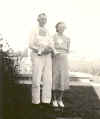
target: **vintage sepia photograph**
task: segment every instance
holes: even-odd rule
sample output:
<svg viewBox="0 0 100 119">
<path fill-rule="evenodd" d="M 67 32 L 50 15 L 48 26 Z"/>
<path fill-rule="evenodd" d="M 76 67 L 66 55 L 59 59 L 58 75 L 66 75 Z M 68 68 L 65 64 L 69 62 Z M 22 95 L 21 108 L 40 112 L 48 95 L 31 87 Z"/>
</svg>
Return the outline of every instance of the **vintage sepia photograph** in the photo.
<svg viewBox="0 0 100 119">
<path fill-rule="evenodd" d="M 100 119 L 100 53 L 99 55 L 100 47 L 100 0 L 8 0 L 0 0 L 0 119 Z"/>
</svg>

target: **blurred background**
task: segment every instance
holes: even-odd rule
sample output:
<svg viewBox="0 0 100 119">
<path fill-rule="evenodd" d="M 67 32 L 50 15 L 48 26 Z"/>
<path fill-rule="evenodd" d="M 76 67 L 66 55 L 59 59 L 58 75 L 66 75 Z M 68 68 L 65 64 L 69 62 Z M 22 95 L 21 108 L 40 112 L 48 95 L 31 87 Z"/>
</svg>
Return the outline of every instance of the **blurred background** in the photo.
<svg viewBox="0 0 100 119">
<path fill-rule="evenodd" d="M 42 12 L 44 12 L 47 14 L 48 18 L 47 28 L 48 28 L 52 36 L 55 32 L 55 24 L 59 21 L 63 21 L 66 23 L 67 29 L 65 33 L 71 40 L 71 47 L 69 56 L 69 60 L 70 70 L 73 71 L 85 72 L 97 75 L 100 75 L 100 61 L 99 63 L 100 57 L 99 51 L 100 49 L 99 45 L 100 43 L 100 29 L 99 31 L 100 25 L 100 4 L 99 0 L 47 0 L 41 0 L 43 1 L 37 0 L 8 0 L 10 1 L 4 0 L 0 0 L 0 32 L 2 35 L 3 39 L 7 41 L 12 49 L 16 52 L 19 52 L 24 54 L 27 53 L 28 44 L 29 36 L 30 33 L 37 23 L 36 20 L 38 14 Z M 25 66 L 24 64 L 28 65 L 30 64 L 31 65 L 29 56 L 27 61 L 25 58 L 24 58 L 21 64 Z"/>
</svg>

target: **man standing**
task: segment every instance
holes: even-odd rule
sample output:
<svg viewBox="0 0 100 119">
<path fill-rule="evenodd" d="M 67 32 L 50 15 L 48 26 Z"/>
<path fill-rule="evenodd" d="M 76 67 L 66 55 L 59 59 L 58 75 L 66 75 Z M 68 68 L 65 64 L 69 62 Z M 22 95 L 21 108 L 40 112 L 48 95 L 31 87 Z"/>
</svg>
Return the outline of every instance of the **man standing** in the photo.
<svg viewBox="0 0 100 119">
<path fill-rule="evenodd" d="M 40 13 L 42 14 L 39 14 L 37 19 L 38 23 L 38 27 L 32 31 L 32 32 L 29 43 L 29 47 L 31 50 L 32 69 L 32 102 L 35 107 L 39 106 L 40 103 L 42 103 L 46 106 L 49 104 L 50 104 L 51 100 L 52 81 L 52 66 L 51 51 L 52 47 L 53 49 L 53 44 L 48 32 L 48 31 L 45 27 L 45 26 L 47 22 L 47 17 L 45 13 Z M 40 101 L 40 89 L 41 79 L 42 81 L 42 95 L 41 102 Z"/>
</svg>

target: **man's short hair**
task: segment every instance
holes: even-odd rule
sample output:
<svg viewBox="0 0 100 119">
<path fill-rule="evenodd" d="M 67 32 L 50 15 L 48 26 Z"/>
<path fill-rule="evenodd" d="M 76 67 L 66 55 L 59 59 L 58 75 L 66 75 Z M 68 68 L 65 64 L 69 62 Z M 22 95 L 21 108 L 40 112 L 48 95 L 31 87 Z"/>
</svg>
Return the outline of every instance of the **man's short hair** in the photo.
<svg viewBox="0 0 100 119">
<path fill-rule="evenodd" d="M 46 16 L 46 17 L 48 16 L 44 13 L 40 13 L 38 16 L 38 20 L 41 16 Z"/>
</svg>

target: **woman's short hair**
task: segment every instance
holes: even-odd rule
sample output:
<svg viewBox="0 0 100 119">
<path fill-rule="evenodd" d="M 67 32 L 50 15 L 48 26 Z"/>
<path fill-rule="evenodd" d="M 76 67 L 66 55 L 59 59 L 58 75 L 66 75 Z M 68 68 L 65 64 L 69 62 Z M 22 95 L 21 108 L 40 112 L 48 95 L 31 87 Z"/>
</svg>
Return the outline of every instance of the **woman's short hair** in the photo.
<svg viewBox="0 0 100 119">
<path fill-rule="evenodd" d="M 58 22 L 55 27 L 57 31 L 58 26 L 61 24 L 65 25 L 64 26 L 64 29 L 66 29 L 66 27 L 65 23 L 61 21 L 62 22 Z"/>
</svg>

